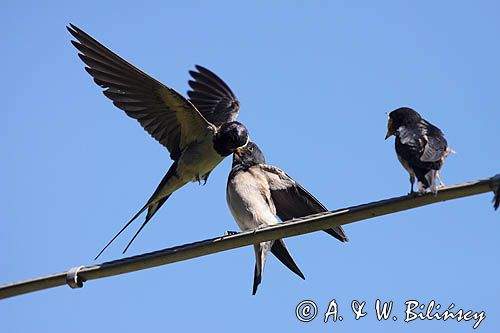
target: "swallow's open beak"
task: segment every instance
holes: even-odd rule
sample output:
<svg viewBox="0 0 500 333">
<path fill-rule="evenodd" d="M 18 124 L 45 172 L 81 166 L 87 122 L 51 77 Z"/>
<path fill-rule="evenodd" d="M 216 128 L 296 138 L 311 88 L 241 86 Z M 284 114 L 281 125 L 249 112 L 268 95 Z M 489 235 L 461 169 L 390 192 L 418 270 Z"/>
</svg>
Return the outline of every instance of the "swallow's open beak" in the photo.
<svg viewBox="0 0 500 333">
<path fill-rule="evenodd" d="M 395 134 L 395 132 L 392 128 L 392 120 L 390 117 L 388 120 L 387 128 L 387 132 L 385 137 L 385 141 L 386 140 L 391 136 Z"/>
<path fill-rule="evenodd" d="M 248 145 L 250 141 L 250 138 L 248 137 L 246 142 L 243 146 L 239 147 L 235 150 L 235 154 L 239 156 L 239 157 L 243 156 L 244 151 Z"/>
</svg>

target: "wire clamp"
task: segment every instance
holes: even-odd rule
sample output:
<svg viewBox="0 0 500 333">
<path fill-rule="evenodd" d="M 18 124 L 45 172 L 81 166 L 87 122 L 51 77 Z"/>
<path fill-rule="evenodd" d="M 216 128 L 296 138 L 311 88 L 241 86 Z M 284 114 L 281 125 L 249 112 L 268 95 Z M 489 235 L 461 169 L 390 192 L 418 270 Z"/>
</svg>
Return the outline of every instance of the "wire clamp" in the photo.
<svg viewBox="0 0 500 333">
<path fill-rule="evenodd" d="M 66 281 L 67 285 L 73 289 L 80 288 L 84 287 L 83 286 L 84 279 L 78 276 L 78 272 L 83 268 L 86 266 L 77 266 L 79 267 L 74 267 L 67 271 L 66 277 Z"/>
</svg>

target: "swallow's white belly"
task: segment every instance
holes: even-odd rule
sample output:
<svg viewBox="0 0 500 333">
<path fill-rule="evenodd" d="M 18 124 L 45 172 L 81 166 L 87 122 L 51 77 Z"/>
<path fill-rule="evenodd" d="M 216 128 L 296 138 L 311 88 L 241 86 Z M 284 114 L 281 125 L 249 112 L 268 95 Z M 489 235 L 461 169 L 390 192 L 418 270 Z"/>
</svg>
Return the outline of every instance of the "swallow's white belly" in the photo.
<svg viewBox="0 0 500 333">
<path fill-rule="evenodd" d="M 224 158 L 215 151 L 213 147 L 213 143 L 211 139 L 204 140 L 200 143 L 196 142 L 189 145 L 183 153 L 179 160 L 177 170 L 180 170 L 177 174 L 182 180 L 186 182 L 199 180 L 204 175 L 213 170 Z"/>
<path fill-rule="evenodd" d="M 167 182 L 163 184 L 162 188 L 158 190 L 157 197 L 160 198 L 164 197 L 174 192 L 189 182 L 200 180 L 204 174 L 205 175 L 214 169 L 223 159 L 213 148 L 212 139 L 207 137 L 208 140 L 203 140 L 202 143 L 192 143 L 182 152 L 181 156 L 177 162 L 177 166 L 174 175 L 169 178 Z"/>
<path fill-rule="evenodd" d="M 259 178 L 247 171 L 240 171 L 227 183 L 226 196 L 227 202 L 230 210 L 240 229 L 243 231 L 256 229 L 260 227 L 277 224 L 277 220 L 274 211 L 274 205 L 266 186 L 260 183 Z"/>
</svg>

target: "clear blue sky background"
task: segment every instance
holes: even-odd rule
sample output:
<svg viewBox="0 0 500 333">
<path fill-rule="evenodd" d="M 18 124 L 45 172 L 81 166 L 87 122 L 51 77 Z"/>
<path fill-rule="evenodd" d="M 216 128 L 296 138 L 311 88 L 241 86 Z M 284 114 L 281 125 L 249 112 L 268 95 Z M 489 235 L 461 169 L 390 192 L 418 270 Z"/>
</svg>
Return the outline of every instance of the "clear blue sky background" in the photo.
<svg viewBox="0 0 500 333">
<path fill-rule="evenodd" d="M 499 4 L 494 1 L 315 1 L 263 1 L 245 5 L 232 2 L 172 1 L 61 2 L 45 4 L 3 0 L 0 5 L 2 123 L 0 133 L 0 221 L 0 284 L 94 263 L 92 258 L 116 231 L 141 207 L 171 164 L 166 150 L 107 100 L 85 72 L 64 26 L 72 21 L 144 71 L 185 94 L 189 70 L 199 63 L 215 71 L 231 86 L 241 102 L 241 118 L 263 150 L 269 162 L 284 169 L 332 209 L 405 194 L 409 187 L 408 176 L 395 157 L 392 139 L 385 142 L 386 112 L 403 105 L 413 107 L 443 130 L 457 154 L 450 156 L 441 175 L 447 184 L 488 177 L 500 172 L 498 149 L 500 116 L 500 83 Z M 123 332 L 216 330 L 221 332 L 288 331 L 330 331 L 415 332 L 420 331 L 471 332 L 472 322 L 403 322 L 405 300 L 414 299 L 486 312 L 487 317 L 480 327 L 481 332 L 498 332 L 500 325 L 499 212 L 493 212 L 490 193 L 409 211 L 345 226 L 351 241 L 343 245 L 321 232 L 288 239 L 287 244 L 306 277 L 306 282 L 296 277 L 272 257 L 269 261 L 257 297 L 250 296 L 255 256 L 249 247 L 135 273 L 89 282 L 80 291 L 62 287 L 0 301 L 1 332 L 119 331 Z M 192 183 L 176 193 L 159 212 L 130 249 L 132 255 L 216 236 L 237 228 L 225 204 L 225 185 L 231 162 L 227 159 L 215 170 L 205 188 Z M 294 316 L 295 306 L 303 299 L 316 300 L 321 314 L 310 324 L 300 323 Z M 398 321 L 377 322 L 372 308 L 376 299 L 393 300 Z M 343 322 L 323 324 L 320 317 L 331 299 L 336 299 L 345 318 Z M 104 254 L 104 261 L 120 258 L 122 249 L 135 229 L 129 231 Z M 353 299 L 366 300 L 368 316 L 356 322 L 348 308 Z"/>
</svg>

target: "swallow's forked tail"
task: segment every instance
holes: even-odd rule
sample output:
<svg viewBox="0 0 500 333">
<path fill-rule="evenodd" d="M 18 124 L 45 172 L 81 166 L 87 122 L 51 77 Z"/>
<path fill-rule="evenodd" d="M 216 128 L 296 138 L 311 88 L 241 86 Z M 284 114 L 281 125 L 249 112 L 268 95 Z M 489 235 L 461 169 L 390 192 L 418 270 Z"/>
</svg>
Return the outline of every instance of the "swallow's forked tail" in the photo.
<svg viewBox="0 0 500 333">
<path fill-rule="evenodd" d="M 276 258 L 294 273 L 298 275 L 300 278 L 305 279 L 303 274 L 297 265 L 294 261 L 285 244 L 282 239 L 277 239 L 279 240 L 265 242 L 258 244 L 254 245 L 256 260 L 254 275 L 253 291 L 251 295 L 255 295 L 259 284 L 261 283 L 263 271 L 269 250 L 271 251 Z"/>
<path fill-rule="evenodd" d="M 102 249 L 97 255 L 94 259 L 95 260 L 97 260 L 100 256 L 111 244 L 132 222 L 146 209 L 148 204 L 146 204 L 137 214 L 125 224 L 122 228 Z"/>
<path fill-rule="evenodd" d="M 172 193 L 160 199 L 157 198 L 158 194 L 160 193 L 163 188 L 175 173 L 177 166 L 177 161 L 172 164 L 172 165 L 160 183 L 151 197 L 147 202 L 121 229 L 106 245 L 98 254 L 93 260 L 97 260 L 100 256 L 111 244 L 129 225 L 147 209 L 148 211 L 145 220 L 138 230 L 134 235 L 127 245 L 122 253 L 125 253 L 135 239 L 149 221 L 153 216 L 166 201 L 170 197 Z"/>
<path fill-rule="evenodd" d="M 163 198 L 159 201 L 153 204 L 152 204 L 148 207 L 148 211 L 144 222 L 143 223 L 134 235 L 125 248 L 122 253 L 123 254 L 127 251 L 130 246 L 135 239 L 145 226 L 153 216 L 166 201 L 171 195 L 170 193 L 169 195 Z"/>
<path fill-rule="evenodd" d="M 122 228 L 106 245 L 98 254 L 93 260 L 97 260 L 100 256 L 111 244 L 130 224 L 148 208 L 148 212 L 145 220 L 141 226 L 138 230 L 134 235 L 125 248 L 122 253 L 126 252 L 132 243 L 145 226 L 157 211 L 171 195 L 166 196 L 168 197 L 163 198 L 159 201 L 151 205 L 148 203 L 141 208 Z"/>
</svg>

